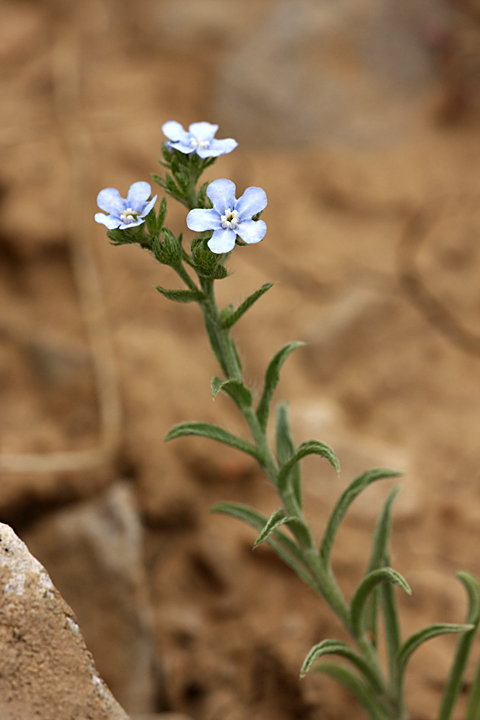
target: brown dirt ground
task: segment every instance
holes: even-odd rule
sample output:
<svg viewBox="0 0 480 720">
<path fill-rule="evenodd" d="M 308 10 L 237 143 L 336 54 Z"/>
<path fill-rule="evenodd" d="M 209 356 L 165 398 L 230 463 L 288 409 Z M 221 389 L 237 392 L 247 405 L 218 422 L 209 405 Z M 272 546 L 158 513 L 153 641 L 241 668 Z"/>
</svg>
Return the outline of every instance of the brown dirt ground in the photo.
<svg viewBox="0 0 480 720">
<path fill-rule="evenodd" d="M 112 248 L 92 219 L 97 190 L 112 185 L 125 189 L 154 170 L 164 120 L 210 120 L 213 86 L 226 41 L 217 35 L 179 50 L 163 28 L 156 35 L 148 26 L 149 3 L 90 1 L 80 4 L 74 19 L 67 3 L 2 1 L 0 68 L 1 225 L 0 232 L 0 451 L 4 457 L 0 495 L 1 519 L 21 530 L 53 507 L 95 494 L 120 475 L 135 483 L 146 534 L 145 558 L 155 612 L 157 649 L 165 681 L 158 707 L 189 713 L 196 720 L 222 720 L 362 717 L 347 694 L 321 675 L 298 681 L 299 664 L 313 643 L 342 632 L 323 605 L 265 548 L 252 552 L 253 532 L 228 519 L 210 516 L 207 509 L 218 500 L 239 500 L 267 510 L 276 508 L 274 496 L 255 468 L 232 451 L 191 440 L 164 447 L 162 437 L 173 423 L 189 419 L 216 421 L 243 432 L 232 407 L 223 398 L 212 403 L 208 384 L 216 369 L 195 307 L 171 305 L 155 293 L 154 284 L 170 284 L 168 272 L 136 248 Z M 241 187 L 260 185 L 269 193 L 268 236 L 262 245 L 234 252 L 231 276 L 218 290 L 223 302 L 237 302 L 265 281 L 276 280 L 278 284 L 237 328 L 248 378 L 259 388 L 266 362 L 283 343 L 299 339 L 309 343 L 286 366 L 278 398 L 290 400 L 298 442 L 317 436 L 335 444 L 345 469 L 339 481 L 318 462 L 307 465 L 307 496 L 311 514 L 320 529 L 333 499 L 356 469 L 396 461 L 407 473 L 393 537 L 393 564 L 412 583 L 413 598 L 401 599 L 405 633 L 433 621 L 463 621 L 466 601 L 453 573 L 460 568 L 480 575 L 480 382 L 480 210 L 480 133 L 475 112 L 455 126 L 439 126 L 434 119 L 442 88 L 433 87 L 413 131 L 394 147 L 365 151 L 329 147 L 257 148 L 247 142 L 216 164 L 214 177 L 229 176 Z M 90 267 L 75 243 L 79 216 L 101 277 L 123 411 L 120 439 L 110 364 L 95 368 L 85 317 L 95 296 L 95 276 L 86 286 L 86 306 L 79 300 L 79 268 Z M 433 717 L 453 647 L 447 638 L 427 644 L 413 659 L 408 684 L 415 719 Z M 334 557 L 342 586 L 350 594 L 367 560 L 375 508 L 383 495 L 372 490 L 371 499 L 346 521 Z M 89 451 L 104 440 L 106 457 L 68 456 L 80 469 L 47 467 L 43 473 L 28 473 L 29 453 Z M 171 225 L 181 230 L 183 213 L 171 208 Z M 75 83 L 80 76 L 81 104 L 76 107 Z M 253 1 L 244 10 L 256 21 Z M 99 406 L 112 410 L 103 421 Z"/>
</svg>

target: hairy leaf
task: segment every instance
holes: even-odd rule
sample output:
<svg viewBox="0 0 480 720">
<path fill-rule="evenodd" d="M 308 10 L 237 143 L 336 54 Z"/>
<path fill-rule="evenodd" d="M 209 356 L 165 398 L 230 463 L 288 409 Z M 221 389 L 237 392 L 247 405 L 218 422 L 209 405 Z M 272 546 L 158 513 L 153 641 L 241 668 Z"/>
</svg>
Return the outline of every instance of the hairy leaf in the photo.
<svg viewBox="0 0 480 720">
<path fill-rule="evenodd" d="M 266 541 L 284 561 L 288 565 L 296 572 L 299 577 L 311 587 L 315 592 L 320 593 L 319 587 L 309 570 L 305 565 L 302 554 L 295 542 L 286 535 L 277 527 Z M 264 515 L 249 507 L 238 503 L 220 503 L 211 508 L 211 512 L 226 514 L 241 520 L 249 524 L 260 532 L 264 527 L 268 520 Z"/>
<path fill-rule="evenodd" d="M 346 687 L 357 699 L 366 710 L 372 720 L 384 720 L 388 716 L 385 710 L 375 697 L 369 684 L 365 682 L 359 674 L 342 665 L 327 662 L 323 662 L 315 666 L 314 671 L 321 672 L 334 678 Z"/>
<path fill-rule="evenodd" d="M 213 398 L 221 391 L 223 391 L 230 396 L 239 407 L 251 406 L 252 400 L 252 396 L 250 390 L 241 381 L 234 379 L 230 379 L 222 381 L 219 377 L 213 377 L 211 386 Z"/>
<path fill-rule="evenodd" d="M 459 624 L 440 623 L 433 624 L 412 635 L 401 647 L 398 654 L 398 666 L 402 675 L 408 662 L 408 661 L 415 650 L 423 643 L 440 635 L 452 633 L 462 633 L 467 632 L 473 629 L 475 625 L 469 624 Z"/>
<path fill-rule="evenodd" d="M 363 631 L 363 616 L 366 602 L 370 594 L 378 584 L 389 583 L 397 585 L 410 595 L 411 590 L 408 584 L 401 575 L 390 567 L 385 567 L 370 572 L 363 580 L 357 589 L 351 603 L 351 619 L 352 629 L 356 638 L 360 637 Z"/>
<path fill-rule="evenodd" d="M 235 448 L 261 461 L 262 459 L 255 446 L 237 437 L 217 426 L 206 423 L 196 422 L 188 422 L 177 425 L 168 432 L 164 441 L 168 441 L 186 436 L 199 436 L 212 439 Z"/>
<path fill-rule="evenodd" d="M 326 564 L 329 562 L 330 555 L 334 540 L 339 526 L 346 512 L 351 504 L 360 493 L 369 485 L 377 480 L 394 477 L 397 477 L 403 473 L 388 469 L 374 469 L 363 474 L 355 479 L 346 489 L 339 499 L 331 515 L 325 532 L 320 551 L 320 555 Z"/>
<path fill-rule="evenodd" d="M 287 357 L 296 349 L 305 345 L 301 342 L 293 342 L 284 346 L 274 357 L 267 368 L 264 385 L 264 389 L 257 408 L 257 417 L 263 429 L 267 428 L 271 402 L 280 378 L 280 370 Z"/>
<path fill-rule="evenodd" d="M 278 461 L 280 466 L 284 465 L 291 459 L 295 452 L 295 447 L 290 432 L 290 427 L 288 415 L 288 403 L 281 403 L 277 406 L 276 421 L 276 452 Z M 300 465 L 297 463 L 291 471 L 290 480 L 296 501 L 299 508 L 302 508 Z"/>
<path fill-rule="evenodd" d="M 305 659 L 300 672 L 300 676 L 303 677 L 311 670 L 313 665 L 320 657 L 330 654 L 336 654 L 352 662 L 377 691 L 381 691 L 382 687 L 377 677 L 366 660 L 355 652 L 347 645 L 342 641 L 334 639 L 326 639 L 316 645 L 310 650 Z"/>
<path fill-rule="evenodd" d="M 192 290 L 185 290 L 167 289 L 157 286 L 156 289 L 165 297 L 170 300 L 182 303 L 197 302 L 204 299 L 203 293 L 199 290 L 198 291 Z"/>
<path fill-rule="evenodd" d="M 265 284 L 259 289 L 246 298 L 237 309 L 223 318 L 222 327 L 224 328 L 228 328 L 234 325 L 251 306 L 276 283 L 271 282 Z"/>
<path fill-rule="evenodd" d="M 281 491 L 285 490 L 288 484 L 288 480 L 290 473 L 297 463 L 303 458 L 309 455 L 319 455 L 327 459 L 337 472 L 339 472 L 339 462 L 333 450 L 327 444 L 315 440 L 311 440 L 301 444 L 291 458 L 284 464 L 279 473 L 278 478 L 278 484 Z"/>
</svg>

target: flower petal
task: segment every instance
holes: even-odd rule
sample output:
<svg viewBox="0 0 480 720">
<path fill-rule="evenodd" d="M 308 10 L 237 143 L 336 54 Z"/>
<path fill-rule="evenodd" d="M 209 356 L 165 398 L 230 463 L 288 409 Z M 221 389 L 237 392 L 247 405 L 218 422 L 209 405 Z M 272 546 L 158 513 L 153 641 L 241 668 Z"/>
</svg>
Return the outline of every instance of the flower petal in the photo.
<svg viewBox="0 0 480 720">
<path fill-rule="evenodd" d="M 219 213 L 221 215 L 225 214 L 225 210 L 230 209 L 234 209 L 236 200 L 235 199 L 235 194 L 236 188 L 234 183 L 227 179 L 217 179 L 208 186 L 206 193 L 212 202 L 215 208 Z"/>
<path fill-rule="evenodd" d="M 236 229 L 236 233 L 241 237 L 243 241 L 249 244 L 252 244 L 260 242 L 266 234 L 267 228 L 266 223 L 261 220 L 256 221 L 246 220 L 241 222 Z"/>
<path fill-rule="evenodd" d="M 97 223 L 105 225 L 110 230 L 118 228 L 122 222 L 120 220 L 110 215 L 106 215 L 102 213 L 96 213 L 94 218 Z"/>
<path fill-rule="evenodd" d="M 195 152 L 195 148 L 186 143 L 182 141 L 177 141 L 179 142 L 174 142 L 170 143 L 170 146 L 175 149 L 185 154 L 189 154 Z"/>
<path fill-rule="evenodd" d="M 138 218 L 137 221 L 128 223 L 122 223 L 119 225 L 119 229 L 123 230 L 125 229 L 129 229 L 140 225 L 144 223 L 146 221 L 142 218 Z"/>
<path fill-rule="evenodd" d="M 149 183 L 140 181 L 131 185 L 129 189 L 126 201 L 127 207 L 138 213 L 142 212 L 146 202 L 151 195 L 151 187 Z"/>
<path fill-rule="evenodd" d="M 175 121 L 169 121 L 163 124 L 162 129 L 163 134 L 172 142 L 183 141 L 181 140 L 188 142 L 188 137 L 189 133 L 184 130 L 183 126 L 179 123 Z"/>
<path fill-rule="evenodd" d="M 194 123 L 189 126 L 189 132 L 193 135 L 196 140 L 203 141 L 211 141 L 214 137 L 218 129 L 218 125 L 211 124 L 207 122 L 197 122 L 199 123 Z"/>
<path fill-rule="evenodd" d="M 235 247 L 236 233 L 234 230 L 220 228 L 214 231 L 212 238 L 207 243 L 210 250 L 214 253 L 219 254 L 228 253 Z"/>
<path fill-rule="evenodd" d="M 186 219 L 187 225 L 189 229 L 198 232 L 203 232 L 209 230 L 215 230 L 221 227 L 221 221 L 220 216 L 215 209 L 193 209 L 188 214 Z"/>
<path fill-rule="evenodd" d="M 145 218 L 154 206 L 156 202 L 158 196 L 156 194 L 147 204 L 143 210 L 141 214 L 141 217 Z"/>
<path fill-rule="evenodd" d="M 234 139 L 228 138 L 230 139 L 216 140 L 217 139 L 212 140 L 208 149 L 204 149 L 198 148 L 196 153 L 202 158 L 211 157 L 215 157 L 232 152 L 236 148 L 238 144 Z"/>
<path fill-rule="evenodd" d="M 126 207 L 126 202 L 120 195 L 119 191 L 114 188 L 107 188 L 100 191 L 97 197 L 97 205 L 104 211 L 118 216 Z"/>
<path fill-rule="evenodd" d="M 267 206 L 267 197 L 265 192 L 262 188 L 256 187 L 250 187 L 245 190 L 243 195 L 238 199 L 236 207 L 241 219 L 245 219 L 250 218 L 262 210 Z"/>
</svg>

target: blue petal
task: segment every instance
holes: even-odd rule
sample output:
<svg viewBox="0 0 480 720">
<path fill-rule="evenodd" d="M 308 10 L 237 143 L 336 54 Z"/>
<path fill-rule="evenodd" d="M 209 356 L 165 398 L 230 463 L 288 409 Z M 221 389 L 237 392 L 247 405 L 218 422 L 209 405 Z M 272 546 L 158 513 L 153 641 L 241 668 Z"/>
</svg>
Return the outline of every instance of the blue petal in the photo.
<svg viewBox="0 0 480 720">
<path fill-rule="evenodd" d="M 217 211 L 213 209 L 193 209 L 188 214 L 186 220 L 188 228 L 197 232 L 203 232 L 209 230 L 214 230 L 221 227 L 221 222 L 220 217 Z"/>
<path fill-rule="evenodd" d="M 122 223 L 119 225 L 119 229 L 124 230 L 122 229 L 127 229 L 135 227 L 145 222 L 145 220 L 141 218 L 138 218 L 137 221 L 128 223 Z"/>
<path fill-rule="evenodd" d="M 234 230 L 220 228 L 214 232 L 212 237 L 207 243 L 210 250 L 214 253 L 221 254 L 230 252 L 235 246 L 236 234 Z"/>
<path fill-rule="evenodd" d="M 127 199 L 126 198 L 127 207 L 138 213 L 141 213 L 144 207 L 146 202 L 151 195 L 151 187 L 149 183 L 141 181 L 132 184 L 128 192 Z"/>
<path fill-rule="evenodd" d="M 147 205 L 146 205 L 141 214 L 142 217 L 146 217 L 151 210 L 154 206 L 158 196 L 154 196 L 150 201 Z"/>
<path fill-rule="evenodd" d="M 262 188 L 256 187 L 251 187 L 246 189 L 243 195 L 238 199 L 236 207 L 241 219 L 245 219 L 250 218 L 262 210 L 267 206 L 267 197 L 265 192 Z"/>
<path fill-rule="evenodd" d="M 182 141 L 178 141 L 180 142 L 173 142 L 171 143 L 171 147 L 185 154 L 189 154 L 195 152 L 195 148 L 186 143 Z"/>
<path fill-rule="evenodd" d="M 181 124 L 175 121 L 169 121 L 164 123 L 162 127 L 162 131 L 169 140 L 173 142 L 183 141 L 188 143 L 188 139 L 189 133 L 185 131 Z"/>
<path fill-rule="evenodd" d="M 234 183 L 227 179 L 217 179 L 208 186 L 206 193 L 212 202 L 214 207 L 219 213 L 221 215 L 223 215 L 227 209 L 234 209 L 236 201 L 235 198 L 235 194 L 236 188 Z"/>
<path fill-rule="evenodd" d="M 105 215 L 102 213 L 96 213 L 94 218 L 96 222 L 104 225 L 110 230 L 118 228 L 122 222 L 120 220 L 110 215 Z"/>
<path fill-rule="evenodd" d="M 267 228 L 266 223 L 261 220 L 256 221 L 246 220 L 241 222 L 236 229 L 236 233 L 241 237 L 243 241 L 249 244 L 252 244 L 260 242 L 266 234 Z"/>
<path fill-rule="evenodd" d="M 194 123 L 189 126 L 189 132 L 193 135 L 196 140 L 203 141 L 211 141 L 214 137 L 218 129 L 218 125 L 211 124 L 207 122 L 197 122 L 199 123 Z"/>
<path fill-rule="evenodd" d="M 215 157 L 232 152 L 236 148 L 238 144 L 234 139 L 228 138 L 230 139 L 215 140 L 217 139 L 212 140 L 208 149 L 197 149 L 197 153 L 200 157 L 204 158 L 209 157 Z"/>
<path fill-rule="evenodd" d="M 114 188 L 108 188 L 101 190 L 97 197 L 97 203 L 100 209 L 117 216 L 126 208 L 126 202 L 120 195 L 119 191 Z"/>
</svg>

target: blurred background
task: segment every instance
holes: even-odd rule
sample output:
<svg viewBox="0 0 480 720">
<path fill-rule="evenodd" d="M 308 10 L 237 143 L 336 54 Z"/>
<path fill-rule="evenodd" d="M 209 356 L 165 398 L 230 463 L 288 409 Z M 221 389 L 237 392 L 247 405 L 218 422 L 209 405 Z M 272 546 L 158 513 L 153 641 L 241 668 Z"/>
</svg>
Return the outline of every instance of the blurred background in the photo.
<svg viewBox="0 0 480 720">
<path fill-rule="evenodd" d="M 230 261 L 231 276 L 218 285 L 222 303 L 237 303 L 266 281 L 278 283 L 237 327 L 248 380 L 259 389 L 267 361 L 286 341 L 306 341 L 285 368 L 277 398 L 290 401 L 296 440 L 320 439 L 334 445 L 343 468 L 339 480 L 319 459 L 304 463 L 307 512 L 320 531 L 337 496 L 354 475 L 377 465 L 404 470 L 394 523 L 393 564 L 410 582 L 414 596 L 401 599 L 406 632 L 435 621 L 463 622 L 466 600 L 453 572 L 461 568 L 480 576 L 480 4 L 475 0 L 209 0 L 0 0 L 0 399 L 0 521 L 10 523 L 45 567 L 75 613 L 102 676 L 128 713 L 182 712 L 194 720 L 333 720 L 362 715 L 346 692 L 321 675 L 298 680 L 299 665 L 314 642 L 343 633 L 324 605 L 263 546 L 252 552 L 254 532 L 233 520 L 208 515 L 213 503 L 235 499 L 272 512 L 276 499 L 252 462 L 221 446 L 191 439 L 163 445 L 163 437 L 173 423 L 191 419 L 215 422 L 241 434 L 245 431 L 226 399 L 211 400 L 210 379 L 217 372 L 197 308 L 167 303 L 153 286 L 175 287 L 175 278 L 136 247 L 113 248 L 93 218 L 98 190 L 113 185 L 124 196 L 131 184 L 156 172 L 164 121 L 219 123 L 218 138 L 234 137 L 241 145 L 207 172 L 206 178 L 231 177 L 240 193 L 255 184 L 268 192 L 267 236 L 260 245 L 236 249 Z M 343 589 L 350 594 L 366 565 L 376 515 L 389 486 L 372 487 L 348 514 L 333 557 Z M 433 717 L 454 647 L 448 636 L 425 645 L 412 660 L 408 689 L 416 720 Z M 169 225 L 177 233 L 184 229 L 185 212 L 169 203 Z"/>
</svg>

